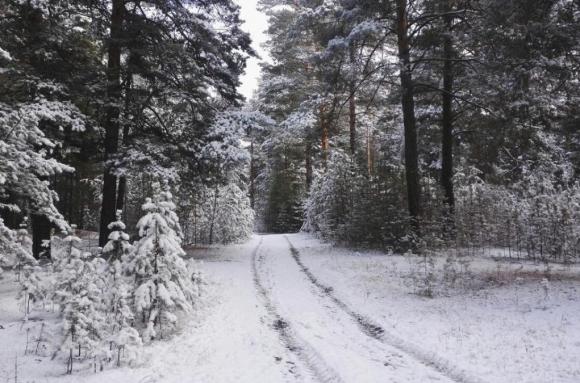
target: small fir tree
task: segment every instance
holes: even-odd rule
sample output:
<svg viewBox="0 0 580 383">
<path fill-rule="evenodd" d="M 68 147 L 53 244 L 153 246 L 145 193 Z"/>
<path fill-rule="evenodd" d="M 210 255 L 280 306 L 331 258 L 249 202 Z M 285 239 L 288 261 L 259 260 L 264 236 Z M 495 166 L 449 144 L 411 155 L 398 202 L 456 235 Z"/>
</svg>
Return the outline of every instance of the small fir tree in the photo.
<svg viewBox="0 0 580 383">
<path fill-rule="evenodd" d="M 28 264 L 23 266 L 20 281 L 20 290 L 18 296 L 22 303 L 25 315 L 24 320 L 27 320 L 33 303 L 45 300 L 47 291 L 40 276 L 41 267 Z"/>
<path fill-rule="evenodd" d="M 20 229 L 16 233 L 16 240 L 19 248 L 15 255 L 15 261 L 14 268 L 16 271 L 18 280 L 20 280 L 22 268 L 26 265 L 36 265 L 37 263 L 36 259 L 32 256 L 32 241 L 30 236 L 26 227 L 26 223 L 25 222 L 20 225 Z"/>
<path fill-rule="evenodd" d="M 35 264 L 35 260 L 30 253 L 27 240 L 27 232 L 15 231 L 4 225 L 4 221 L 0 217 L 0 277 L 2 276 L 3 268 L 12 267 L 16 268 L 18 272 L 24 264 Z"/>
<path fill-rule="evenodd" d="M 162 337 L 163 333 L 174 329 L 177 324 L 177 312 L 191 310 L 195 292 L 192 281 L 183 258 L 185 254 L 181 246 L 181 231 L 171 194 L 167 192 L 161 192 L 154 202 L 148 198 L 143 206 L 145 214 L 139 221 L 137 225 L 141 239 L 137 243 L 131 260 L 129 269 L 135 280 L 135 290 L 133 298 L 133 306 L 136 314 L 140 316 L 143 327 L 142 338 L 146 342 L 157 337 Z"/>
<path fill-rule="evenodd" d="M 133 246 L 129 242 L 129 235 L 124 231 L 126 226 L 121 220 L 121 211 L 117 211 L 117 220 L 108 225 L 110 230 L 109 241 L 103 248 L 103 256 L 109 260 L 108 265 L 106 297 L 107 327 L 110 354 L 108 359 L 115 360 L 118 367 L 121 363 L 121 355 L 127 356 L 130 361 L 136 359 L 138 355 L 138 349 L 141 344 L 141 339 L 137 330 L 133 327 L 134 319 L 134 314 L 130 304 L 131 290 L 126 274 Z"/>
<path fill-rule="evenodd" d="M 71 350 L 71 356 L 74 349 L 77 357 L 90 357 L 95 355 L 103 338 L 104 318 L 101 310 L 103 306 L 102 293 L 102 287 L 100 279 L 100 262 L 96 260 L 90 261 L 87 253 L 83 253 L 78 247 L 82 241 L 72 232 L 64 238 L 62 247 L 55 255 L 55 266 L 58 271 L 54 295 L 55 302 L 59 304 L 62 316 L 63 340 L 60 350 Z"/>
<path fill-rule="evenodd" d="M 130 362 L 137 359 L 142 341 L 139 333 L 134 326 L 135 318 L 133 310 L 130 303 L 132 297 L 129 285 L 123 273 L 123 266 L 121 261 L 116 260 L 109 266 L 109 289 L 107 293 L 108 340 L 110 345 L 109 350 L 112 354 L 109 356 L 112 361 L 114 359 L 117 366 L 121 365 L 122 356 L 126 358 Z"/>
<path fill-rule="evenodd" d="M 102 250 L 103 257 L 107 259 L 109 263 L 126 258 L 132 250 L 132 246 L 129 241 L 130 237 L 125 231 L 126 225 L 121 220 L 121 215 L 122 213 L 119 209 L 116 214 L 117 220 L 109 224 L 107 228 L 111 231 L 108 238 L 109 240 Z"/>
</svg>

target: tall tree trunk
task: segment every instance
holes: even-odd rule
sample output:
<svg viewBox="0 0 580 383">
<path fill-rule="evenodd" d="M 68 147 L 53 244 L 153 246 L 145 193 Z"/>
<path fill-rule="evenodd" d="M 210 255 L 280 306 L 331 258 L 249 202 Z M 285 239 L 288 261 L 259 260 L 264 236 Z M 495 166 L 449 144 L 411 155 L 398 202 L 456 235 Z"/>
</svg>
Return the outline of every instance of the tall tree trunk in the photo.
<svg viewBox="0 0 580 383">
<path fill-rule="evenodd" d="M 123 129 L 122 143 L 124 148 L 126 148 L 128 144 L 129 128 L 128 118 L 130 105 L 130 97 L 131 89 L 133 81 L 133 76 L 130 70 L 126 77 L 125 98 L 125 116 L 124 120 Z M 119 210 L 123 211 L 125 206 L 126 191 L 127 185 L 127 177 L 124 175 L 119 178 L 119 182 L 117 191 L 116 204 L 116 209 L 114 210 Z"/>
<path fill-rule="evenodd" d="M 310 190 L 311 184 L 312 186 L 313 176 L 312 153 L 312 143 L 310 139 L 311 138 L 307 138 L 305 142 L 305 157 L 306 177 L 306 181 L 307 191 Z"/>
<path fill-rule="evenodd" d="M 249 194 L 250 198 L 250 204 L 252 209 L 254 209 L 255 203 L 255 181 L 256 173 L 254 153 L 254 138 L 250 136 L 250 172 L 249 176 L 250 180 Z"/>
<path fill-rule="evenodd" d="M 127 185 L 127 181 L 126 176 L 121 176 L 119 179 L 117 190 L 116 203 L 116 209 L 114 210 L 119 210 L 123 211 L 125 206 L 125 201 Z"/>
<path fill-rule="evenodd" d="M 349 54 L 352 73 L 352 77 L 349 83 L 349 92 L 350 96 L 349 101 L 349 124 L 350 142 L 350 146 L 351 154 L 354 155 L 356 151 L 356 111 L 355 88 L 355 76 L 354 72 L 355 62 L 355 49 L 351 45 Z"/>
<path fill-rule="evenodd" d="M 323 164 L 324 168 L 326 168 L 328 159 L 329 137 L 328 125 L 328 121 L 325 114 L 324 107 L 320 105 L 319 112 L 320 123 L 321 135 L 321 145 Z"/>
<path fill-rule="evenodd" d="M 414 230 L 419 234 L 420 198 L 420 191 L 418 161 L 417 134 L 414 107 L 413 93 L 414 93 L 410 61 L 410 52 L 408 30 L 407 0 L 397 0 L 397 31 L 398 49 L 400 69 L 401 95 L 401 100 L 403 115 L 404 131 L 405 161 L 407 196 L 409 213 Z"/>
<path fill-rule="evenodd" d="M 443 71 L 442 113 L 442 158 L 441 181 L 445 196 L 444 201 L 448 208 L 449 217 L 452 217 L 454 206 L 453 173 L 453 112 L 452 108 L 453 77 L 453 59 L 454 53 L 451 32 L 453 18 L 448 13 L 451 11 L 450 0 L 444 0 L 443 13 L 447 13 L 444 17 L 445 27 L 444 33 L 443 52 L 444 56 Z"/>
<path fill-rule="evenodd" d="M 215 221 L 217 213 L 218 198 L 219 192 L 219 186 L 216 182 L 216 184 L 214 192 L 214 199 L 212 209 L 212 216 L 210 224 L 209 237 L 209 244 L 212 245 L 213 243 L 214 231 Z"/>
<path fill-rule="evenodd" d="M 366 131 L 366 147 L 367 165 L 368 177 L 372 176 L 373 170 L 374 164 L 373 166 L 372 147 L 372 141 L 371 135 L 370 128 L 367 124 Z"/>
<path fill-rule="evenodd" d="M 104 246 L 107 242 L 110 231 L 108 228 L 109 223 L 115 221 L 117 182 L 111 164 L 107 162 L 118 150 L 120 106 L 119 105 L 121 97 L 120 67 L 121 53 L 121 41 L 124 7 L 124 0 L 112 0 L 111 29 L 108 50 L 107 83 L 107 92 L 108 104 L 106 110 L 106 117 L 104 125 L 105 129 L 105 162 L 102 193 L 99 245 Z"/>
<path fill-rule="evenodd" d="M 193 210 L 194 208 L 193 215 L 193 230 L 194 240 L 194 244 L 197 245 L 198 241 L 197 219 L 197 196 L 195 196 L 193 202 Z"/>
<path fill-rule="evenodd" d="M 50 247 L 46 248 L 42 246 L 43 242 L 46 240 L 50 241 L 51 228 L 51 224 L 49 220 L 46 216 L 38 214 L 32 214 L 31 217 L 32 234 L 33 246 L 32 251 L 35 259 L 39 259 L 43 252 L 47 251 L 48 256 L 50 256 Z"/>
<path fill-rule="evenodd" d="M 326 167 L 328 159 L 329 138 L 328 127 L 326 123 L 326 122 L 323 123 L 321 139 L 321 144 L 323 155 L 324 166 Z"/>
<path fill-rule="evenodd" d="M 67 200 L 68 206 L 68 223 L 74 223 L 78 225 L 78 222 L 75 222 L 74 215 L 74 208 L 76 204 L 75 197 L 74 193 L 77 188 L 76 183 L 76 178 L 77 174 L 70 172 L 66 178 L 67 180 L 68 195 Z"/>
</svg>

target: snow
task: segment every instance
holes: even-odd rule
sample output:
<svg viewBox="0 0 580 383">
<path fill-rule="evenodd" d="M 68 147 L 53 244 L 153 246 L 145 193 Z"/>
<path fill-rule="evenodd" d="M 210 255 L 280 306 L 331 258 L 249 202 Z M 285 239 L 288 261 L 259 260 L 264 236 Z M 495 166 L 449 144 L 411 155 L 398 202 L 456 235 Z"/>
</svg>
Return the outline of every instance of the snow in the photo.
<svg viewBox="0 0 580 383">
<path fill-rule="evenodd" d="M 49 357 L 24 356 L 24 339 L 26 335 L 15 299 L 18 284 L 11 281 L 9 275 L 0 281 L 0 322 L 6 329 L 0 331 L 2 342 L 0 346 L 0 381 L 14 373 L 14 354 L 19 354 L 20 381 L 55 382 L 109 382 L 113 383 L 174 382 L 287 382 L 304 381 L 291 372 L 299 362 L 280 342 L 279 337 L 267 320 L 267 314 L 255 292 L 251 270 L 251 255 L 259 239 L 255 237 L 245 244 L 223 248 L 211 248 L 201 251 L 193 251 L 195 257 L 206 259 L 200 266 L 208 282 L 194 311 L 177 334 L 170 339 L 159 341 L 145 348 L 142 362 L 138 368 L 123 367 L 110 369 L 94 374 L 88 365 L 70 376 L 64 375 L 65 367 L 60 361 L 51 361 Z M 56 318 L 50 316 L 48 320 L 55 322 Z M 5 344 L 15 345 L 6 348 Z"/>
<path fill-rule="evenodd" d="M 578 382 L 580 378 L 580 328 L 576 320 L 580 314 L 579 294 L 580 280 L 578 266 L 551 265 L 547 270 L 545 265 L 522 261 L 501 262 L 473 257 L 469 259 L 471 272 L 453 288 L 436 285 L 440 289 L 433 299 L 416 295 L 410 274 L 418 257 L 393 255 L 387 256 L 372 252 L 357 252 L 324 244 L 306 234 L 288 236 L 299 252 L 305 265 L 324 284 L 333 288 L 333 293 L 349 305 L 379 323 L 393 333 L 424 350 L 445 359 L 487 382 Z M 446 259 L 436 258 L 436 267 L 441 269 Z"/>
<path fill-rule="evenodd" d="M 252 282 L 251 265 L 251 254 L 260 239 L 255 237 L 246 244 L 224 248 L 215 248 L 193 251 L 195 257 L 205 259 L 201 267 L 209 280 L 202 303 L 198 306 L 187 328 L 170 342 L 156 345 L 150 353 L 157 356 L 151 359 L 150 366 L 140 369 L 135 377 L 122 381 L 129 382 L 225 382 L 287 382 L 298 381 L 290 371 L 298 363 L 289 351 L 281 345 L 278 336 L 267 321 L 267 314 L 258 297 Z"/>
<path fill-rule="evenodd" d="M 1 58 L 6 61 L 12 61 L 12 58 L 10 54 L 5 50 L 0 47 L 0 58 Z"/>
<path fill-rule="evenodd" d="M 29 351 L 44 322 L 47 338 L 56 339 L 58 318 L 51 308 L 33 310 L 27 322 L 22 321 L 23 313 L 16 300 L 18 285 L 12 272 L 5 272 L 0 285 L 0 381 L 12 381 L 16 355 L 19 381 L 51 382 L 252 382 L 492 382 L 577 382 L 580 378 L 580 341 L 578 292 L 580 288 L 579 266 L 549 265 L 471 257 L 456 264 L 456 282 L 452 285 L 437 277 L 433 282 L 433 299 L 419 296 L 415 285 L 424 265 L 416 255 L 386 255 L 378 252 L 358 251 L 334 247 L 305 234 L 257 235 L 244 244 L 189 249 L 188 256 L 198 261 L 203 280 L 193 312 L 176 313 L 180 326 L 174 336 L 146 345 L 136 367 L 107 367 L 105 371 L 94 373 L 91 363 L 76 366 L 73 375 L 64 375 L 66 367 L 61 359 L 50 359 L 52 348 L 48 344 L 37 354 L 24 355 L 28 327 Z M 435 275 L 441 275 L 446 262 L 445 255 L 433 259 Z"/>
<path fill-rule="evenodd" d="M 329 381 L 360 382 L 396 381 L 401 382 L 424 382 L 435 381 L 448 382 L 453 381 L 414 358 L 406 355 L 396 348 L 381 342 L 364 333 L 355 322 L 330 300 L 315 290 L 292 258 L 288 244 L 283 236 L 279 235 L 265 236 L 262 251 L 267 254 L 264 258 L 263 271 L 264 277 L 267 281 L 268 290 L 272 291 L 273 301 L 279 308 L 282 317 L 286 318 L 297 334 L 306 345 L 305 349 L 306 357 L 317 361 L 315 368 L 324 371 L 323 373 L 337 377 Z"/>
</svg>

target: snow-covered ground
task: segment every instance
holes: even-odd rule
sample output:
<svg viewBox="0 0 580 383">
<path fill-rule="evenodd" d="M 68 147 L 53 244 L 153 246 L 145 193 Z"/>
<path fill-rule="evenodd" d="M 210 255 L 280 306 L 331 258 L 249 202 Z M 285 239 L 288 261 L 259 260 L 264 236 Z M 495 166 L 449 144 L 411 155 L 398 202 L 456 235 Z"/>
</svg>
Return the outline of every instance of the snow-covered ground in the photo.
<svg viewBox="0 0 580 383">
<path fill-rule="evenodd" d="M 35 320 L 39 314 L 50 327 L 54 326 L 55 318 L 43 312 L 35 311 L 27 323 L 23 323 L 21 311 L 15 298 L 18 286 L 11 274 L 6 272 L 4 280 L 0 281 L 0 324 L 5 328 L 0 330 L 0 382 L 14 382 L 15 366 L 15 357 L 18 357 L 18 382 L 121 382 L 125 383 L 174 382 L 268 382 L 301 381 L 294 372 L 298 363 L 295 357 L 281 342 L 255 289 L 252 272 L 252 254 L 259 241 L 257 236 L 246 244 L 219 249 L 213 248 L 193 252 L 195 257 L 203 259 L 200 266 L 207 279 L 204 295 L 201 299 L 195 316 L 184 320 L 185 324 L 178 335 L 169 340 L 154 342 L 152 346 L 146 347 L 141 365 L 136 368 L 112 368 L 95 374 L 89 365 L 71 375 L 65 375 L 65 366 L 62 360 L 51 360 L 51 352 L 24 355 L 26 339 L 26 328 L 31 328 L 30 337 L 36 336 L 40 321 Z"/>
<path fill-rule="evenodd" d="M 308 235 L 299 234 L 288 236 L 298 252 L 302 263 L 318 280 L 320 285 L 331 287 L 333 295 L 363 315 L 373 320 L 411 349 L 416 349 L 459 368 L 470 376 L 489 382 L 580 382 L 580 269 L 576 266 L 534 264 L 530 262 L 497 262 L 491 259 L 461 258 L 455 263 L 456 279 L 454 284 L 438 279 L 433 282 L 434 298 L 417 295 L 417 274 L 425 276 L 425 265 L 418 256 L 388 256 L 370 252 L 362 253 L 323 244 Z M 446 257 L 434 258 L 434 275 L 444 275 Z"/>
<path fill-rule="evenodd" d="M 482 259 L 436 257 L 431 264 L 415 256 L 386 255 L 374 252 L 359 252 L 330 246 L 304 234 L 255 236 L 243 245 L 192 250 L 190 254 L 199 261 L 207 282 L 195 315 L 186 319 L 183 327 L 173 339 L 155 342 L 145 348 L 142 363 L 137 367 L 111 368 L 95 374 L 89 364 L 80 367 L 72 376 L 64 375 L 65 367 L 61 359 L 51 360 L 52 349 L 41 341 L 38 353 L 36 339 L 43 322 L 47 338 L 55 331 L 56 314 L 36 309 L 26 323 L 15 299 L 18 286 L 9 272 L 0 283 L 0 371 L 0 382 L 14 382 L 16 364 L 19 382 L 202 382 L 252 382 L 576 382 L 580 381 L 580 270 L 576 267 L 515 262 L 497 262 L 490 258 Z M 421 296 L 427 285 L 433 298 Z M 28 333 L 28 355 L 24 355 Z"/>
</svg>

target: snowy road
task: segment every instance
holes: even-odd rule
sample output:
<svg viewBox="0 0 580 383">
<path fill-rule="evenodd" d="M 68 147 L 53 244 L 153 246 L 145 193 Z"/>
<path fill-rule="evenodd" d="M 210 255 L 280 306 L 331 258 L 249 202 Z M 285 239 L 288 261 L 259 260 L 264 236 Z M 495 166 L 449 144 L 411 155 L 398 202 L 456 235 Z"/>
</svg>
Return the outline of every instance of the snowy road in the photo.
<svg viewBox="0 0 580 383">
<path fill-rule="evenodd" d="M 378 326 L 369 328 L 369 323 L 332 296 L 330 288 L 316 284 L 300 262 L 299 256 L 291 244 L 294 235 L 255 235 L 251 241 L 243 245 L 214 249 L 201 256 L 204 261 L 203 268 L 212 282 L 215 298 L 211 298 L 212 304 L 199 312 L 199 322 L 172 341 L 158 346 L 149 366 L 136 374 L 139 383 L 166 382 L 236 383 L 315 382 L 321 383 L 426 382 L 470 382 L 433 360 L 424 358 L 384 338 L 385 332 Z"/>
<path fill-rule="evenodd" d="M 380 326 L 369 328 L 368 324 L 349 309 L 328 294 L 331 290 L 315 284 L 298 262 L 287 236 L 281 235 L 264 235 L 254 255 L 255 274 L 258 281 L 258 289 L 269 312 L 280 325 L 272 327 L 278 329 L 283 326 L 284 331 L 281 336 L 283 342 L 289 343 L 289 347 L 306 368 L 306 372 L 314 381 L 335 382 L 426 382 L 467 381 L 433 360 L 410 354 L 405 350 L 390 344 L 382 339 Z"/>
</svg>

